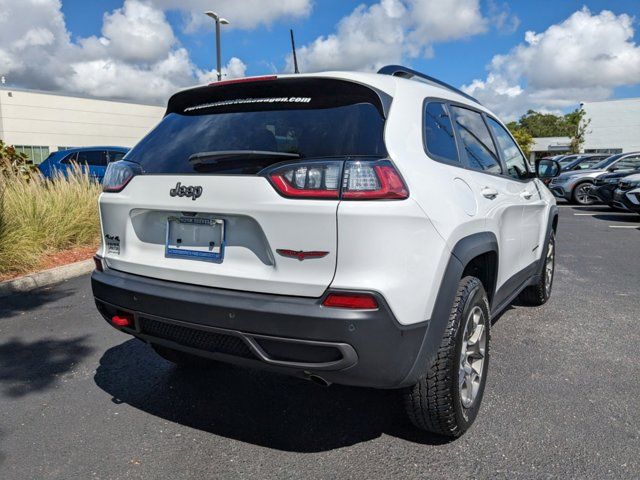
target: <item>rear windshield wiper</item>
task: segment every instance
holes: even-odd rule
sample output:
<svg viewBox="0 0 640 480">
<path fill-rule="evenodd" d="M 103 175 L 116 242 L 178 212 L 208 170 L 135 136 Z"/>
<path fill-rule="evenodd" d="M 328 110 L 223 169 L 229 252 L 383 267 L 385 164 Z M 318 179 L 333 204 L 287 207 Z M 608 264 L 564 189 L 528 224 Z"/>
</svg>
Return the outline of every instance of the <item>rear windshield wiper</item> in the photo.
<svg viewBox="0 0 640 480">
<path fill-rule="evenodd" d="M 201 152 L 193 154 L 187 159 L 189 163 L 194 166 L 203 165 L 214 165 L 218 163 L 240 158 L 245 159 L 294 159 L 301 158 L 301 155 L 297 153 L 289 153 L 273 151 L 245 150 L 229 150 L 227 151 L 221 151 Z"/>
</svg>

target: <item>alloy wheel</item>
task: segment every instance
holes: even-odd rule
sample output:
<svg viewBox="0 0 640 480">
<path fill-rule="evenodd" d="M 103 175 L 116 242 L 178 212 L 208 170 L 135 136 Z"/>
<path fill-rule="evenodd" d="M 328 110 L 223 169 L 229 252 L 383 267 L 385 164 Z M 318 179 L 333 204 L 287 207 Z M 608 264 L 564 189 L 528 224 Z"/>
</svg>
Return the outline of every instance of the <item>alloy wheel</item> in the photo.
<svg viewBox="0 0 640 480">
<path fill-rule="evenodd" d="M 459 392 L 462 405 L 465 409 L 471 408 L 476 400 L 482 381 L 485 360 L 487 339 L 485 327 L 485 313 L 479 306 L 475 306 L 468 315 L 464 331 L 459 366 Z"/>
<path fill-rule="evenodd" d="M 550 295 L 553 280 L 555 263 L 555 242 L 552 236 L 548 244 L 547 255 L 545 261 L 545 274 L 544 283 L 545 293 L 548 298 Z"/>
<path fill-rule="evenodd" d="M 578 202 L 583 205 L 588 205 L 593 203 L 593 199 L 590 195 L 590 191 L 592 187 L 590 184 L 586 183 L 585 184 L 579 185 L 576 191 L 575 197 Z"/>
</svg>

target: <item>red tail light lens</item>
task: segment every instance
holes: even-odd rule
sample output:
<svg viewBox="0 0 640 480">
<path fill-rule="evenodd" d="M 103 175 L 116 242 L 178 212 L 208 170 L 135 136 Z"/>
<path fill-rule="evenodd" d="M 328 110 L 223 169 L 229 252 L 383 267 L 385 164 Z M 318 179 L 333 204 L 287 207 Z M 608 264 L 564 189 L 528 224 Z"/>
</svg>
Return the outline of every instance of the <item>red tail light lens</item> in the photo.
<svg viewBox="0 0 640 480">
<path fill-rule="evenodd" d="M 339 190 L 342 167 L 342 162 L 331 161 L 329 162 L 314 162 L 293 164 L 280 167 L 268 174 L 269 178 L 276 189 L 284 196 L 289 197 L 306 198 L 329 199 L 338 199 L 340 194 Z"/>
<path fill-rule="evenodd" d="M 120 160 L 108 164 L 102 184 L 104 192 L 121 192 L 131 180 L 135 176 L 143 172 L 139 164 L 124 160 Z"/>
<path fill-rule="evenodd" d="M 378 308 L 378 304 L 375 298 L 371 294 L 331 293 L 324 300 L 322 304 L 323 306 L 333 308 L 360 309 L 374 310 Z"/>
<path fill-rule="evenodd" d="M 401 177 L 393 165 L 388 161 L 371 162 L 355 161 L 357 162 L 347 162 L 344 174 L 342 196 L 343 199 L 360 199 L 364 200 L 381 199 L 404 199 L 408 197 L 408 191 Z"/>
<path fill-rule="evenodd" d="M 388 199 L 404 199 L 408 197 L 408 190 L 403 180 L 391 162 L 387 160 L 377 161 L 336 161 L 300 162 L 278 167 L 268 173 L 269 179 L 278 192 L 286 197 L 300 198 L 365 200 Z"/>
</svg>

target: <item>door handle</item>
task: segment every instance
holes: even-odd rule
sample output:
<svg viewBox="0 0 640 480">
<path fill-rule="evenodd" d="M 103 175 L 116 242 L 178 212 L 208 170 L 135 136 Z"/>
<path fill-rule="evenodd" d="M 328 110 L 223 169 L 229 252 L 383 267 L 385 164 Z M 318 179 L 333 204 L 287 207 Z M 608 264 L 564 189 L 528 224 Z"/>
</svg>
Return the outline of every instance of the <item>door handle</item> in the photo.
<svg viewBox="0 0 640 480">
<path fill-rule="evenodd" d="M 488 187 L 483 187 L 481 191 L 481 194 L 486 198 L 490 199 L 494 199 L 498 196 L 499 192 L 496 190 L 492 188 Z"/>
<path fill-rule="evenodd" d="M 531 192 L 524 190 L 526 191 L 521 192 L 520 195 L 523 199 L 527 200 L 531 199 L 531 198 L 533 194 Z"/>
</svg>

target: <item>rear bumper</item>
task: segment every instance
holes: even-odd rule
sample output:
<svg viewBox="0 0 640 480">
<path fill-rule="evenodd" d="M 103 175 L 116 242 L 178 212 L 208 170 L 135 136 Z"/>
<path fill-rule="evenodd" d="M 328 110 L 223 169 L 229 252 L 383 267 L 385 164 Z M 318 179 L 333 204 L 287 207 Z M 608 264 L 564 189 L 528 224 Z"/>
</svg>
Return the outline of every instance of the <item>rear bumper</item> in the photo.
<svg viewBox="0 0 640 480">
<path fill-rule="evenodd" d="M 278 371 L 286 374 L 303 377 L 315 374 L 332 383 L 380 388 L 398 388 L 415 383 L 415 367 L 427 330 L 428 321 L 408 327 L 398 324 L 382 295 L 374 293 L 380 307 L 376 310 L 350 310 L 326 308 L 321 305 L 322 298 L 295 297 L 243 292 L 190 285 L 148 278 L 107 269 L 103 272 L 95 271 L 92 276 L 92 287 L 97 307 L 107 321 L 119 310 L 135 314 L 135 327 L 122 330 L 150 343 L 155 343 L 227 362 Z"/>
</svg>

